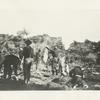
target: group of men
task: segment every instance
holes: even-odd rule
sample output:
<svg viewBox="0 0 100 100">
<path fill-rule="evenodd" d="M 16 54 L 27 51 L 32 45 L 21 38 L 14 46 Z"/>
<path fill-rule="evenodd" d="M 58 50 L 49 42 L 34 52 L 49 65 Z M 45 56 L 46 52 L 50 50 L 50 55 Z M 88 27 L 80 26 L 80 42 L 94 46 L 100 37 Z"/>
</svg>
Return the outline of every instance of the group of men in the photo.
<svg viewBox="0 0 100 100">
<path fill-rule="evenodd" d="M 30 71 L 32 63 L 32 59 L 34 58 L 33 50 L 30 45 L 32 43 L 30 42 L 32 41 L 28 40 L 24 43 L 26 43 L 26 47 L 24 47 L 23 52 L 24 62 L 23 66 L 24 78 L 25 83 L 28 83 L 30 79 Z M 71 81 L 73 85 L 72 87 L 76 88 L 74 87 L 79 86 L 81 86 L 79 85 L 84 86 L 85 86 L 85 81 L 83 79 L 83 72 L 80 66 L 78 66 L 74 68 L 68 73 L 70 75 L 68 76 L 72 78 L 72 80 Z M 50 56 L 48 57 L 49 63 L 51 67 L 52 71 L 51 69 L 53 76 L 56 72 L 56 76 L 58 73 L 61 73 L 62 76 L 63 72 L 62 74 L 62 68 L 63 66 L 60 62 L 60 66 L 58 65 L 60 61 L 59 60 L 55 52 L 56 51 L 51 50 L 47 47 L 46 47 L 49 51 Z M 39 59 L 38 55 L 39 56 L 38 54 L 40 53 L 40 49 L 36 57 L 36 64 L 38 64 L 38 59 L 39 61 L 38 57 Z M 36 65 L 36 70 L 38 66 L 39 65 Z M 66 63 L 65 61 L 64 63 Z M 65 65 L 64 67 L 66 67 Z"/>
<path fill-rule="evenodd" d="M 26 46 L 24 47 L 21 53 L 21 60 L 23 57 L 23 67 L 24 81 L 27 85 L 28 84 L 30 80 L 30 74 L 31 74 L 30 72 L 32 64 L 34 57 L 34 52 L 31 46 L 30 46 L 32 43 L 29 39 L 25 41 Z M 48 55 L 49 53 L 48 59 L 47 66 L 51 66 L 51 71 L 54 76 L 55 72 L 57 76 L 58 73 L 62 73 L 60 74 L 63 75 L 62 71 L 63 73 L 62 67 L 66 67 L 64 64 L 64 66 L 60 63 L 64 62 L 62 63 L 67 63 L 63 61 L 61 62 L 60 60 L 57 56 L 55 52 L 55 51 L 52 50 L 47 47 L 45 48 L 47 48 L 49 52 Z M 83 71 L 81 70 L 81 66 L 80 68 L 79 66 L 74 68 L 69 72 L 68 73 L 69 77 L 73 78 L 72 79 L 71 81 L 73 85 L 72 87 L 74 87 L 78 85 L 78 86 L 80 85 L 84 85 L 83 75 Z M 5 66 L 4 73 L 5 78 L 7 74 L 7 73 L 11 75 L 11 66 L 12 63 L 14 67 L 15 65 L 14 69 L 16 76 L 17 74 L 17 65 L 16 67 L 17 63 L 15 63 L 19 60 L 17 58 L 14 63 L 13 63 L 12 62 L 9 58 L 11 57 L 13 61 L 13 57 L 15 60 L 14 56 L 10 56 L 12 55 L 8 56 L 8 60 L 6 60 L 5 64 L 6 68 Z M 36 54 L 35 60 L 36 62 L 36 70 L 38 67 L 39 59 L 41 50 L 39 50 Z M 10 65 L 9 61 L 10 63 L 11 61 L 11 63 Z M 6 66 L 8 66 L 9 64 L 9 67 Z"/>
</svg>

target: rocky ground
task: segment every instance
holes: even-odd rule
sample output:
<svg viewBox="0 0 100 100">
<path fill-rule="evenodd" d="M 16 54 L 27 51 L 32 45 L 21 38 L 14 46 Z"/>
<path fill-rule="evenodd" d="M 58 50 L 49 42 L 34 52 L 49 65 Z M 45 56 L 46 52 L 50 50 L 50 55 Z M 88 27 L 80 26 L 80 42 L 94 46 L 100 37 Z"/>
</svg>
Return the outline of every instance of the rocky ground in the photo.
<svg viewBox="0 0 100 100">
<path fill-rule="evenodd" d="M 85 80 L 89 87 L 87 89 L 83 88 L 72 89 L 70 84 L 68 84 L 69 80 L 71 80 L 71 78 L 66 76 L 56 75 L 52 75 L 50 71 L 48 71 L 44 68 L 41 66 L 36 72 L 35 67 L 31 70 L 31 76 L 30 83 L 28 85 L 24 84 L 23 79 L 23 75 L 22 71 L 19 71 L 19 76 L 17 81 L 13 75 L 11 80 L 7 80 L 7 79 L 5 80 L 1 78 L 3 77 L 1 77 L 0 82 L 0 90 L 15 90 L 13 91 L 18 90 L 100 90 L 100 76 L 89 76 L 89 78 Z M 2 74 L 0 75 L 0 76 L 2 76 Z M 96 79 L 97 77 L 97 81 Z"/>
<path fill-rule="evenodd" d="M 65 77 L 61 77 L 58 75 L 59 76 L 54 75 L 56 76 L 52 76 L 49 72 L 49 75 L 47 72 L 41 71 L 37 71 L 35 72 L 31 75 L 31 79 L 29 84 L 27 85 L 23 83 L 23 75 L 22 77 L 20 76 L 19 80 L 15 80 L 13 76 L 12 80 L 7 80 L 1 79 L 0 82 L 0 90 L 75 90 L 73 89 L 66 84 L 70 79 L 71 78 Z M 77 90 L 100 90 L 100 82 L 92 81 L 87 81 L 86 79 L 87 85 L 88 83 L 89 88 L 86 89 L 82 88 L 77 88 Z"/>
</svg>

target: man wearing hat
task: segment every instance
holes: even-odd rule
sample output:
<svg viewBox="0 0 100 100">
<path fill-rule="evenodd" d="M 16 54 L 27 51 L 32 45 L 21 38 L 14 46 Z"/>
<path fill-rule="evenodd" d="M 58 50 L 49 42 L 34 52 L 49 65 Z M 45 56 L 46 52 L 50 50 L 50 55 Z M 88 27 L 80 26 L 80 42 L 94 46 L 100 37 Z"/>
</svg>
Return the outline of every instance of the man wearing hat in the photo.
<svg viewBox="0 0 100 100">
<path fill-rule="evenodd" d="M 84 80 L 83 77 L 83 72 L 81 67 L 77 65 L 78 66 L 74 66 L 74 68 L 69 72 L 69 76 L 73 78 L 72 79 L 71 81 L 73 85 L 74 86 L 72 86 L 75 90 L 76 88 L 82 86 L 80 87 L 88 88 L 88 86 Z"/>
<path fill-rule="evenodd" d="M 33 56 L 33 50 L 31 46 L 29 46 L 33 43 L 29 40 L 26 40 L 25 42 L 26 46 L 24 47 L 23 52 L 24 61 L 23 66 L 24 77 L 24 81 L 27 85 L 30 79 L 30 71 L 33 59 L 34 54 Z"/>
</svg>

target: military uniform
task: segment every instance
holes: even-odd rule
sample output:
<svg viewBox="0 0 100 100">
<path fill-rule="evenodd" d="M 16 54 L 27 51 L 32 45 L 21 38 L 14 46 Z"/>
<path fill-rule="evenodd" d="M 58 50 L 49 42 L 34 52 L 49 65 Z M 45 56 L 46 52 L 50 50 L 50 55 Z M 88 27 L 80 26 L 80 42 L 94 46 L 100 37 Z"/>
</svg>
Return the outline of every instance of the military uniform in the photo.
<svg viewBox="0 0 100 100">
<path fill-rule="evenodd" d="M 29 83 L 28 82 L 30 79 L 30 72 L 33 59 L 33 55 L 34 57 L 33 53 L 33 49 L 31 47 L 29 41 L 28 44 L 26 40 L 26 42 L 27 46 L 25 47 L 24 47 L 23 51 L 24 61 L 23 65 L 24 79 L 25 83 Z"/>
<path fill-rule="evenodd" d="M 83 79 L 83 72 L 79 66 L 78 66 L 74 68 L 69 72 L 69 76 L 72 77 L 72 82 L 71 80 L 72 84 L 72 87 L 75 88 L 78 86 L 79 88 L 81 86 L 82 87 L 86 84 L 84 80 Z"/>
</svg>

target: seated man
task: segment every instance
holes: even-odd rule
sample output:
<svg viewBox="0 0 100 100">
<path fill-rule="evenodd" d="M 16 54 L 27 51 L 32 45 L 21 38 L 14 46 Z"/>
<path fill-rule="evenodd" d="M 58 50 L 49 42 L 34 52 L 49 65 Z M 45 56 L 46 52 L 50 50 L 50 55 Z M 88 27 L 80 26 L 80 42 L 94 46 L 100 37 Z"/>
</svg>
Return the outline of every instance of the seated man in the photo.
<svg viewBox="0 0 100 100">
<path fill-rule="evenodd" d="M 71 83 L 72 83 L 72 87 L 75 89 L 77 87 L 83 87 L 88 88 L 88 86 L 87 86 L 85 81 L 83 79 L 83 72 L 80 66 L 78 66 L 74 67 L 69 73 L 69 76 L 72 78 Z"/>
</svg>

